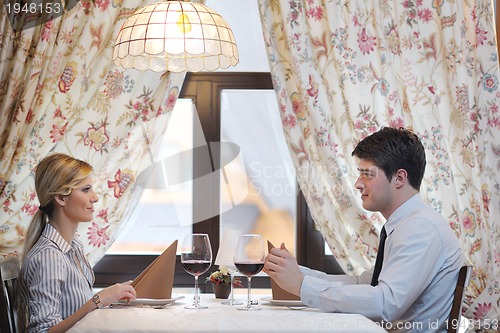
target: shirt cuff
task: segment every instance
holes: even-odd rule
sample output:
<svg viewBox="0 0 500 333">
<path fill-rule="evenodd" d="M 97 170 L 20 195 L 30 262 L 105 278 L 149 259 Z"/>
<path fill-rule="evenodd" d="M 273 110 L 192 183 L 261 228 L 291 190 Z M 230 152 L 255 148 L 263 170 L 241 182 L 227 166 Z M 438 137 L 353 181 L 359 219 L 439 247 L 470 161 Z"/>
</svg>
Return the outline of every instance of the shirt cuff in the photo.
<svg viewBox="0 0 500 333">
<path fill-rule="evenodd" d="M 316 308 L 320 308 L 320 296 L 323 291 L 327 289 L 333 282 L 328 282 L 305 274 L 301 287 L 300 294 L 301 302 L 308 306 Z"/>
</svg>

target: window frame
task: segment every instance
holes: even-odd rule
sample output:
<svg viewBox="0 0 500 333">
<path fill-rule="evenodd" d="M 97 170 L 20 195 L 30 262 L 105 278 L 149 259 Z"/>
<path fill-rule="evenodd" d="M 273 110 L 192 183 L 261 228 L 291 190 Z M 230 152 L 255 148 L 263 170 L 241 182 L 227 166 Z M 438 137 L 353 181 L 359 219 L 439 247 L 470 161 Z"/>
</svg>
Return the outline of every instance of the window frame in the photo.
<svg viewBox="0 0 500 333">
<path fill-rule="evenodd" d="M 226 89 L 263 90 L 273 90 L 271 73 L 239 72 L 202 72 L 200 73 L 187 73 L 179 97 L 192 99 L 196 107 L 206 142 L 220 142 L 221 118 L 220 110 L 221 100 L 221 92 Z M 329 273 L 336 274 L 343 273 L 333 257 L 324 255 L 324 240 L 320 233 L 316 231 L 305 200 L 300 190 L 298 190 L 297 201 L 297 236 L 296 253 L 298 262 L 303 265 Z M 95 287 L 104 287 L 119 282 L 132 280 L 146 268 L 158 255 L 118 255 L 114 254 L 104 256 L 94 267 L 96 279 Z M 210 237 L 213 255 L 215 259 L 219 247 L 220 237 L 220 217 L 218 215 L 193 225 L 193 233 L 207 233 Z M 174 287 L 193 287 L 193 277 L 184 271 L 180 262 L 180 256 L 177 256 L 174 277 Z M 259 288 L 270 288 L 269 277 L 255 277 L 252 281 L 252 286 Z M 214 195 L 209 203 L 215 207 L 219 207 L 219 188 L 217 180 L 214 180 Z M 197 202 L 208 198 L 197 195 L 197 190 L 193 188 L 193 214 L 196 214 Z M 205 283 L 200 283 L 201 292 L 207 292 Z M 200 277 L 202 282 L 211 270 Z M 195 167 L 200 164 L 194 160 Z"/>
</svg>

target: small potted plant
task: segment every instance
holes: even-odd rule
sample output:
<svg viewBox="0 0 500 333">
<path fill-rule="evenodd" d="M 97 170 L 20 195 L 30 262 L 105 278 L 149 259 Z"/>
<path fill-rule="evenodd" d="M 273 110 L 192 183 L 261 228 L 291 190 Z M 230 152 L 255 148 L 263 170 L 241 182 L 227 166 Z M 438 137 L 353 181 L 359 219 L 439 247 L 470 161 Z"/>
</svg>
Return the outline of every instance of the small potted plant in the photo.
<svg viewBox="0 0 500 333">
<path fill-rule="evenodd" d="M 220 266 L 219 270 L 216 271 L 206 278 L 206 282 L 212 282 L 212 285 L 215 296 L 217 298 L 227 299 L 231 292 L 231 273 L 229 269 L 224 266 Z M 241 282 L 239 278 L 233 278 L 233 287 L 242 286 Z"/>
</svg>

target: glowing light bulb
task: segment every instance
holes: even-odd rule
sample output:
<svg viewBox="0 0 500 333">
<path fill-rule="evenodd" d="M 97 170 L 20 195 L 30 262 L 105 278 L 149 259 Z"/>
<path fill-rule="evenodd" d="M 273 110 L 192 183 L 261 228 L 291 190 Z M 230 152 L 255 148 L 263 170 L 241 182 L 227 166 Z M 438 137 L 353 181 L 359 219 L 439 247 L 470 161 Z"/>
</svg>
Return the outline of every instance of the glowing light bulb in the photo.
<svg viewBox="0 0 500 333">
<path fill-rule="evenodd" d="M 184 34 L 185 34 L 189 33 L 192 29 L 192 27 L 188 17 L 186 14 L 183 13 L 179 15 L 177 22 L 178 29 Z"/>
</svg>

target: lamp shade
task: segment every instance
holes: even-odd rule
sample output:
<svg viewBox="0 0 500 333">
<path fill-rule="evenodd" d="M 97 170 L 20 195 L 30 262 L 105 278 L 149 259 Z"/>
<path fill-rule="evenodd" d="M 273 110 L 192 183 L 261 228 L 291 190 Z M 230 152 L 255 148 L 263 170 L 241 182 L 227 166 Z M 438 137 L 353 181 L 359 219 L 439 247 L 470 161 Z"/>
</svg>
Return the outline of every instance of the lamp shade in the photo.
<svg viewBox="0 0 500 333">
<path fill-rule="evenodd" d="M 236 65 L 239 60 L 238 52 L 233 32 L 222 17 L 222 16 L 203 4 L 179 1 L 164 1 L 141 8 L 134 12 L 124 23 L 118 34 L 113 52 L 113 61 L 115 65 L 127 68 L 135 68 L 141 70 L 149 69 L 158 72 L 168 71 L 175 72 L 190 71 L 194 72 L 206 70 L 211 71 Z"/>
</svg>

